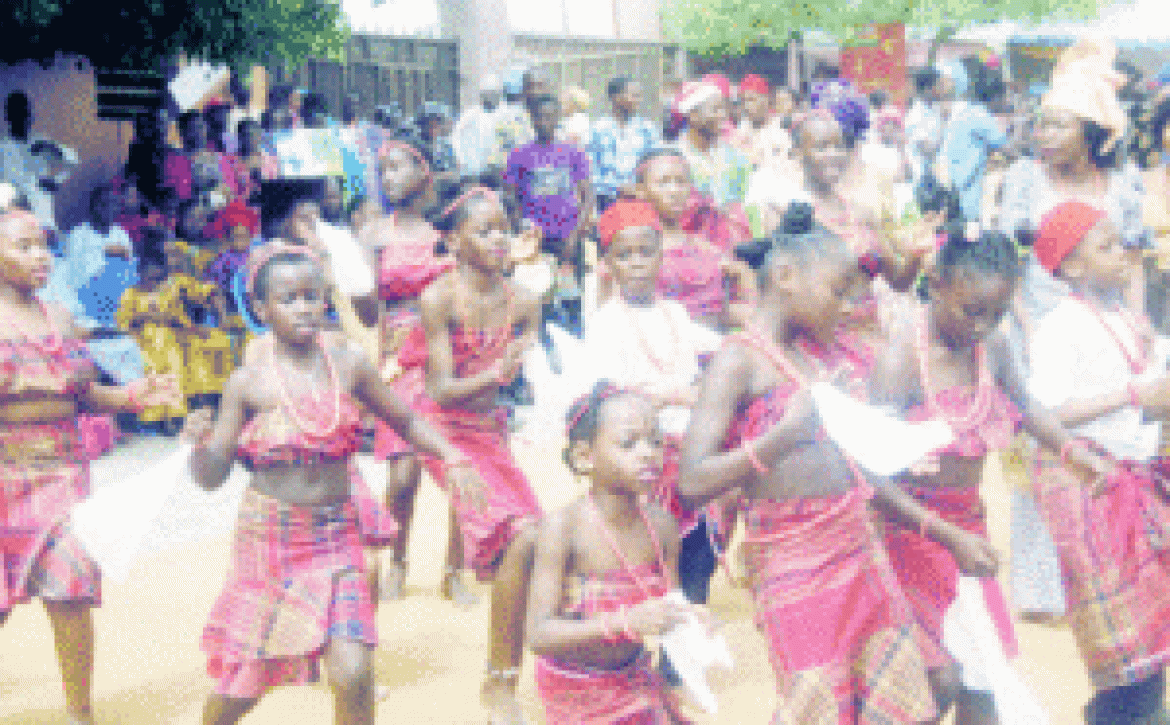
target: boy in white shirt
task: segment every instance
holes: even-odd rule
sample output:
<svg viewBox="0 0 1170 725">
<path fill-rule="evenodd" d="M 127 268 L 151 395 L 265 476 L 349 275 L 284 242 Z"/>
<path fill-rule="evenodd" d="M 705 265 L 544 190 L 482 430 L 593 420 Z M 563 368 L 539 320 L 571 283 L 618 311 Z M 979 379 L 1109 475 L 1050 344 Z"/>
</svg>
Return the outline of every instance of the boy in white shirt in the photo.
<svg viewBox="0 0 1170 725">
<path fill-rule="evenodd" d="M 1042 459 L 1036 482 L 1037 503 L 1054 536 L 1068 595 L 1069 621 L 1096 692 L 1085 711 L 1087 725 L 1102 723 L 1154 724 L 1168 722 L 1163 706 L 1164 666 L 1170 655 L 1170 509 L 1163 482 L 1166 465 L 1159 456 L 1160 424 L 1149 419 L 1165 416 L 1170 405 L 1170 377 L 1167 373 L 1168 341 L 1157 337 L 1148 321 L 1136 319 L 1116 301 L 1130 264 L 1119 233 L 1104 211 L 1079 202 L 1065 202 L 1045 215 L 1034 247 L 1037 260 L 1057 278 L 1066 283 L 1073 292 L 1038 322 L 1031 344 L 1031 393 L 1043 404 L 1054 409 L 1067 427 L 1081 437 L 1081 444 L 1101 449 L 1118 462 L 1116 471 L 1102 483 L 1087 484 L 1060 461 Z"/>
</svg>

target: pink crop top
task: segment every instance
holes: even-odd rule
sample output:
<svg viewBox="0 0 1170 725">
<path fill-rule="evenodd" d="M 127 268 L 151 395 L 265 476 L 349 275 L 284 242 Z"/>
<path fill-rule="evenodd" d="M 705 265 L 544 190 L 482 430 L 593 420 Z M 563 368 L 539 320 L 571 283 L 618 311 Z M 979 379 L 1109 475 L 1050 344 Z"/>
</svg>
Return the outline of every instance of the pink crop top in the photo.
<svg viewBox="0 0 1170 725">
<path fill-rule="evenodd" d="M 342 394 L 339 399 L 341 408 L 337 426 L 324 432 L 333 420 L 332 400 L 313 399 L 297 401 L 296 417 L 308 418 L 308 423 L 318 430 L 307 432 L 297 425 L 292 415 L 281 406 L 270 408 L 256 415 L 244 426 L 236 454 L 248 470 L 343 461 L 358 451 L 363 443 L 362 419 L 358 408 L 350 396 Z"/>
</svg>

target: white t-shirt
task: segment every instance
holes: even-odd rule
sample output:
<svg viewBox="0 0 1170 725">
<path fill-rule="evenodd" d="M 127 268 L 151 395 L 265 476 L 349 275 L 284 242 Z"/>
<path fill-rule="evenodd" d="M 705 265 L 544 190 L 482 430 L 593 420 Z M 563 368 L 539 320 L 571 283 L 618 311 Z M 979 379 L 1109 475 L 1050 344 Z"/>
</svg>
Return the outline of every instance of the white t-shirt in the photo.
<svg viewBox="0 0 1170 725">
<path fill-rule="evenodd" d="M 1119 311 L 1102 311 L 1100 319 L 1083 303 L 1073 298 L 1065 298 L 1037 324 L 1032 341 L 1030 391 L 1041 404 L 1047 407 L 1057 407 L 1071 401 L 1115 392 L 1129 383 L 1153 380 L 1165 374 L 1170 357 L 1170 340 L 1157 338 L 1149 363 L 1142 375 L 1133 375 L 1118 340 L 1135 352 L 1138 348 L 1136 338 Z M 1145 423 L 1140 408 L 1128 406 L 1072 429 L 1074 433 L 1102 445 L 1114 457 L 1145 462 L 1157 454 L 1161 437 L 1161 423 Z"/>
<path fill-rule="evenodd" d="M 612 299 L 596 311 L 584 342 L 580 365 L 590 374 L 573 376 L 590 386 L 598 380 L 605 379 L 621 387 L 645 387 L 649 392 L 664 393 L 680 390 L 696 382 L 699 375 L 698 355 L 717 349 L 721 341 L 719 334 L 691 319 L 683 305 L 673 300 L 658 300 L 649 307 L 634 307 L 619 299 Z M 690 411 L 687 407 L 673 406 L 661 409 L 659 422 L 664 433 L 680 435 L 686 431 Z"/>
</svg>

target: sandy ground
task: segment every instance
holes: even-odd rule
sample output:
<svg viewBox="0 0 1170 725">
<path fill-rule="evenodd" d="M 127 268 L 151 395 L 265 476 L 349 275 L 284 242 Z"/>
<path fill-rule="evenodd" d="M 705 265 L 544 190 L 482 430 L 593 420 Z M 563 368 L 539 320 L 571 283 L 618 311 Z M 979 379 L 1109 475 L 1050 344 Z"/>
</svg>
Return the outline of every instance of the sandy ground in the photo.
<svg viewBox="0 0 1170 725">
<path fill-rule="evenodd" d="M 231 518 L 245 480 L 238 474 L 215 496 L 185 489 L 173 497 L 148 549 L 127 582 L 106 582 L 103 607 L 96 612 L 95 716 L 98 723 L 170 723 L 195 725 L 210 685 L 198 645 L 202 625 L 226 573 Z M 438 489 L 426 482 L 421 493 L 413 533 L 407 599 L 382 605 L 377 617 L 381 641 L 376 657 L 376 680 L 392 690 L 378 708 L 378 723 L 409 725 L 417 723 L 478 724 L 486 722 L 477 695 L 486 653 L 487 587 L 476 587 L 482 601 L 474 611 L 464 612 L 436 596 L 446 535 L 446 504 Z M 63 724 L 61 691 L 47 621 L 39 605 L 19 607 L 0 633 L 0 725 Z M 768 723 L 774 704 L 774 683 L 765 646 L 752 623 L 752 606 L 744 591 L 731 587 L 722 574 L 717 574 L 711 606 L 724 621 L 736 662 L 735 671 L 711 678 L 722 709 L 717 717 L 698 718 L 700 723 Z M 1022 651 L 1015 667 L 1048 708 L 1054 725 L 1077 723 L 1090 690 L 1069 632 L 1024 624 L 1018 628 Z M 332 698 L 324 686 L 274 690 L 244 722 L 283 725 L 332 722 Z M 517 454 L 547 508 L 562 505 L 583 490 L 560 464 L 556 446 L 516 445 Z M 95 465 L 94 487 L 106 486 L 156 460 L 174 444 L 150 438 L 131 442 Z M 989 463 L 985 488 L 994 542 L 1006 555 L 1008 538 L 1008 493 L 996 459 Z M 530 660 L 526 662 L 521 691 L 530 724 L 544 721 L 532 684 Z"/>
</svg>

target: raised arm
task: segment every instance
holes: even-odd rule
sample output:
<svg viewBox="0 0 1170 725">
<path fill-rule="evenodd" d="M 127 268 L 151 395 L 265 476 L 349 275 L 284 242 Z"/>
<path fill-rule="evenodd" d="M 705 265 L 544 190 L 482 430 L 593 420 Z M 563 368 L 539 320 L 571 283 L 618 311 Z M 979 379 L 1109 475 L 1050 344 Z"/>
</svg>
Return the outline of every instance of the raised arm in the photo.
<svg viewBox="0 0 1170 725">
<path fill-rule="evenodd" d="M 722 451 L 722 445 L 738 408 L 749 397 L 753 378 L 750 352 L 738 345 L 727 345 L 718 353 L 703 378 L 682 450 L 679 490 L 684 506 L 696 509 L 735 488 L 747 489 L 757 481 L 757 473 L 752 455 L 765 466 L 788 455 L 795 447 L 812 439 L 814 414 L 811 397 L 806 390 L 793 396 L 783 419 L 750 443 L 730 451 Z"/>
<path fill-rule="evenodd" d="M 425 454 L 440 459 L 448 466 L 464 460 L 465 456 L 421 416 L 404 404 L 382 379 L 373 361 L 362 350 L 351 347 L 349 352 L 355 358 L 355 392 L 357 397 L 369 410 L 382 419 L 404 439 Z"/>
<path fill-rule="evenodd" d="M 246 420 L 246 391 L 255 384 L 251 379 L 252 375 L 247 368 L 240 368 L 233 372 L 224 387 L 217 416 L 211 421 L 211 409 L 207 408 L 192 412 L 189 416 L 184 428 L 183 436 L 197 446 L 189 460 L 190 473 L 198 485 L 206 490 L 215 490 L 225 482 L 235 459 L 239 438 Z"/>
</svg>

